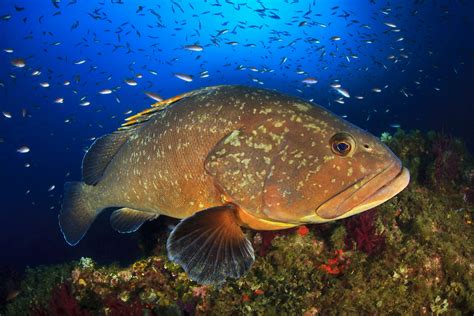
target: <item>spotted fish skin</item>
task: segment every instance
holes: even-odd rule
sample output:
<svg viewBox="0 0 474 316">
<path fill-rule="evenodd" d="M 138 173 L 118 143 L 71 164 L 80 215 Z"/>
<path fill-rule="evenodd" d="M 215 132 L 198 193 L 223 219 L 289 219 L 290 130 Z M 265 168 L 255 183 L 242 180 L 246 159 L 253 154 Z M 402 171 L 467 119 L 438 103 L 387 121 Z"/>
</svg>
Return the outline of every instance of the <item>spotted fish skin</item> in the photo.
<svg viewBox="0 0 474 316">
<path fill-rule="evenodd" d="M 328 199 L 342 187 L 346 187 L 369 172 L 382 170 L 388 161 L 397 160 L 395 156 L 373 136 L 314 104 L 275 92 L 242 86 L 219 86 L 210 88 L 177 102 L 134 130 L 130 137 L 108 166 L 102 179 L 97 185 L 104 206 L 123 206 L 180 218 L 185 218 L 200 210 L 221 204 L 225 201 L 232 201 L 250 214 L 266 219 L 300 225 L 302 217 L 314 212 L 317 206 Z M 370 151 L 358 152 L 349 159 L 339 158 L 330 151 L 329 138 L 336 133 L 342 131 L 349 132 L 359 143 L 369 145 Z"/>
<path fill-rule="evenodd" d="M 140 210 L 153 212 L 177 218 L 185 218 L 200 210 L 213 206 L 222 204 L 221 196 L 212 179 L 204 170 L 205 159 L 216 143 L 237 125 L 238 110 L 227 106 L 219 99 L 225 96 L 220 87 L 209 91 L 204 88 L 202 93 L 175 103 L 165 110 L 161 111 L 133 131 L 128 140 L 114 158 L 97 187 L 102 193 L 103 204 L 118 206 L 125 206 Z"/>
<path fill-rule="evenodd" d="M 182 219 L 174 228 L 167 241 L 168 258 L 181 265 L 191 279 L 203 284 L 220 284 L 228 278 L 238 278 L 248 271 L 255 259 L 254 248 L 240 227 L 264 230 L 273 230 L 340 219 L 369 209 L 391 198 L 408 184 L 409 174 L 394 154 L 375 137 L 340 118 L 319 106 L 277 92 L 241 86 L 216 86 L 193 91 L 159 103 L 152 108 L 133 116 L 118 131 L 97 139 L 83 158 L 83 182 L 66 183 L 62 208 L 59 218 L 60 227 L 67 242 L 73 246 L 80 241 L 98 214 L 107 207 L 121 207 L 111 214 L 111 226 L 119 232 L 135 232 L 145 221 L 154 219 L 161 214 Z"/>
</svg>

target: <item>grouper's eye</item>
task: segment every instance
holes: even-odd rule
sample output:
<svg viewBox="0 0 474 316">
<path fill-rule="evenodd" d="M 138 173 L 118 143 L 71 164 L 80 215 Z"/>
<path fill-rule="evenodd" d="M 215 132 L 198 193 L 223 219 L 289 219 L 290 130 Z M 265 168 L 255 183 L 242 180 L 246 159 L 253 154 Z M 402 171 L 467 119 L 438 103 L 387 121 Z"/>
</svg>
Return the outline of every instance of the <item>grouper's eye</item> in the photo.
<svg viewBox="0 0 474 316">
<path fill-rule="evenodd" d="M 353 151 L 355 147 L 355 142 L 353 138 L 350 134 L 341 132 L 336 134 L 331 138 L 330 143 L 332 151 L 336 154 L 340 156 L 346 156 L 350 155 Z"/>
</svg>

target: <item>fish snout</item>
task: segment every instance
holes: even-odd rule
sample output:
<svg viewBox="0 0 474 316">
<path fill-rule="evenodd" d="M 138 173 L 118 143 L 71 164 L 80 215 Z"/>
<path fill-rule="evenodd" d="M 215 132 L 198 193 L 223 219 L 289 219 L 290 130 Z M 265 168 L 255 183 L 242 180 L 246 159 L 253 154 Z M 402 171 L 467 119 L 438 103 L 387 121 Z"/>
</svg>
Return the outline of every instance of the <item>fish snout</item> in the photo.
<svg viewBox="0 0 474 316">
<path fill-rule="evenodd" d="M 408 169 L 402 166 L 401 162 L 396 156 L 389 165 L 384 168 L 381 172 L 367 176 L 357 181 L 351 186 L 333 197 L 321 205 L 316 210 L 316 215 L 326 221 L 348 217 L 372 208 L 385 202 L 400 192 L 408 185 L 410 177 Z"/>
</svg>

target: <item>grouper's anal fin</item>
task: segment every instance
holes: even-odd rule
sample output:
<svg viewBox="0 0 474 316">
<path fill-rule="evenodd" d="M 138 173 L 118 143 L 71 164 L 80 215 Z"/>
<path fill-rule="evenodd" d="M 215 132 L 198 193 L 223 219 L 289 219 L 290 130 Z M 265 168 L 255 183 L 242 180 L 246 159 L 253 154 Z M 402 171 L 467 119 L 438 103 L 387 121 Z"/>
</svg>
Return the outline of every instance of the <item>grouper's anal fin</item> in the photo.
<svg viewBox="0 0 474 316">
<path fill-rule="evenodd" d="M 110 162 L 116 154 L 129 138 L 132 131 L 119 131 L 101 137 L 95 140 L 85 155 L 82 164 L 82 173 L 84 182 L 89 185 L 94 185 L 98 183 Z"/>
<path fill-rule="evenodd" d="M 121 233 L 131 233 L 136 231 L 142 226 L 144 222 L 155 219 L 160 215 L 156 213 L 145 212 L 128 208 L 122 208 L 113 212 L 110 217 L 110 222 L 112 227 L 117 231 Z"/>
<path fill-rule="evenodd" d="M 222 284 L 227 277 L 238 278 L 248 271 L 254 261 L 254 251 L 250 242 L 246 237 L 239 226 L 235 206 L 231 205 L 225 205 L 200 211 L 192 216 L 181 221 L 170 234 L 167 243 L 168 259 L 181 265 L 191 279 L 201 284 Z"/>
</svg>

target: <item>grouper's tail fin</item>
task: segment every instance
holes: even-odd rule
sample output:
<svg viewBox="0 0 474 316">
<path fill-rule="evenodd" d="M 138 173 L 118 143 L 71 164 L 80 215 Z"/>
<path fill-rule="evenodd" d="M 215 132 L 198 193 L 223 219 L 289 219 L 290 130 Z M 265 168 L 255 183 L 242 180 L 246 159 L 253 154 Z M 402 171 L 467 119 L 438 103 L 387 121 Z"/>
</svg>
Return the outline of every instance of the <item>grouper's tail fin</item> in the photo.
<svg viewBox="0 0 474 316">
<path fill-rule="evenodd" d="M 67 243 L 74 247 L 83 237 L 86 233 L 90 226 L 102 209 L 102 208 L 97 205 L 97 199 L 94 193 L 94 187 L 81 182 L 67 182 L 64 186 L 64 192 L 62 208 L 58 217 L 61 230 Z"/>
</svg>

